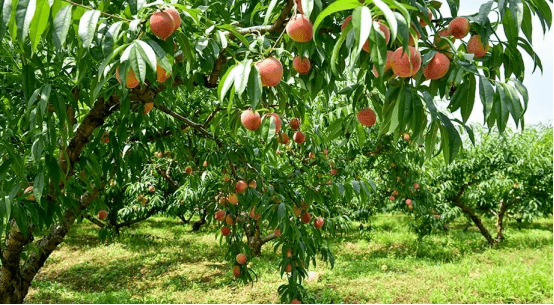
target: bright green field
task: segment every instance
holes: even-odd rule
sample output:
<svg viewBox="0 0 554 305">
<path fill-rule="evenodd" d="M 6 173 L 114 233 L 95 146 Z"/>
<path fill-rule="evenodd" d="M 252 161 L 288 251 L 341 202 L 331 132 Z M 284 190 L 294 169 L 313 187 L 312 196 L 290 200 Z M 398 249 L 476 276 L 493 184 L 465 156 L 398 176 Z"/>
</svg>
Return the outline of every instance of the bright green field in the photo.
<svg viewBox="0 0 554 305">
<path fill-rule="evenodd" d="M 321 263 L 310 271 L 316 272 L 313 280 L 306 283 L 307 289 L 317 303 L 553 303 L 553 245 L 552 218 L 540 220 L 521 228 L 510 222 L 506 231 L 507 240 L 500 246 L 494 249 L 487 248 L 481 235 L 473 230 L 454 229 L 418 240 L 407 228 L 402 216 L 382 215 L 374 218 L 372 231 L 356 232 L 334 243 L 332 247 L 337 261 L 334 269 Z M 34 282 L 26 302 L 35 303 L 278 303 L 277 287 L 286 281 L 278 273 L 278 255 L 273 253 L 271 245 L 266 245 L 263 257 L 251 259 L 250 265 L 260 277 L 253 286 L 244 286 L 235 282 L 228 264 L 223 261 L 225 248 L 219 245 L 213 234 L 214 228 L 205 228 L 196 234 L 177 220 L 157 217 L 125 230 L 122 237 L 109 244 L 99 243 L 95 226 L 86 221 L 74 227 L 59 250 L 54 252 Z"/>
</svg>

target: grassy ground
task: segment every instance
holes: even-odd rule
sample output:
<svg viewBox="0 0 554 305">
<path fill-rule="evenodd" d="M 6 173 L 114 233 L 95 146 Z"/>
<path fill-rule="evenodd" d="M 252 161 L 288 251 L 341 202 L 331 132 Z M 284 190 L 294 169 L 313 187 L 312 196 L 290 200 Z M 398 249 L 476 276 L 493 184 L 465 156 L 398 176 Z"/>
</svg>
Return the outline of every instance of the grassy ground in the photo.
<svg viewBox="0 0 554 305">
<path fill-rule="evenodd" d="M 332 246 L 337 261 L 334 269 L 321 264 L 311 270 L 317 273 L 314 279 L 306 284 L 308 291 L 317 303 L 553 303 L 553 245 L 552 218 L 540 220 L 521 229 L 510 223 L 506 231 L 507 240 L 500 246 L 494 249 L 487 248 L 481 235 L 473 229 L 466 231 L 454 230 L 427 237 L 420 241 L 407 228 L 402 216 L 382 215 L 374 219 L 371 231 L 358 232 L 335 242 Z M 271 245 L 265 246 L 263 258 L 254 258 L 249 265 L 259 274 L 259 281 L 252 286 L 244 286 L 235 282 L 229 267 L 223 260 L 225 250 L 214 237 L 212 228 L 205 228 L 200 232 L 192 233 L 190 226 L 182 226 L 178 220 L 159 217 L 149 220 L 125 231 L 123 236 L 109 244 L 99 243 L 95 226 L 87 222 L 75 226 L 59 250 L 54 252 L 35 280 L 26 301 L 32 303 L 278 303 L 277 287 L 286 281 L 278 273 L 277 255 L 273 253 Z"/>
</svg>

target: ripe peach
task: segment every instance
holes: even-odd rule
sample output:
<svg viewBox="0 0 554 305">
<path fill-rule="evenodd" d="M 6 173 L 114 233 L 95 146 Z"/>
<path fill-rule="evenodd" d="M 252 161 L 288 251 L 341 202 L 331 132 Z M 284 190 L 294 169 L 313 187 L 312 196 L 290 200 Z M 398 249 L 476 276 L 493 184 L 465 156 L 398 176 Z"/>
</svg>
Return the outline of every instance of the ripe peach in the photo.
<svg viewBox="0 0 554 305">
<path fill-rule="evenodd" d="M 302 214 L 301 221 L 306 224 L 310 222 L 312 217 L 308 212 L 305 212 Z"/>
<path fill-rule="evenodd" d="M 330 171 L 331 176 L 332 175 L 336 175 L 338 171 L 337 170 L 336 168 L 332 168 Z"/>
<path fill-rule="evenodd" d="M 440 219 L 440 215 L 436 214 L 434 215 L 435 219 Z"/>
<path fill-rule="evenodd" d="M 274 232 L 275 236 L 279 237 L 281 235 L 281 231 L 277 228 L 273 230 L 275 231 Z"/>
<path fill-rule="evenodd" d="M 166 40 L 170 36 L 171 36 L 175 29 L 175 22 L 171 14 L 165 11 L 158 11 L 150 16 L 150 26 L 153 33 L 162 40 Z"/>
<path fill-rule="evenodd" d="M 225 217 L 226 212 L 222 210 L 218 210 L 215 214 L 215 219 L 218 221 L 223 221 Z"/>
<path fill-rule="evenodd" d="M 283 76 L 283 69 L 282 65 L 279 60 L 273 57 L 269 57 L 256 63 L 256 67 L 258 68 L 263 86 L 268 86 L 270 87 L 278 85 L 281 80 Z"/>
<path fill-rule="evenodd" d="M 390 195 L 392 196 L 389 197 L 390 201 L 394 201 L 396 199 L 395 196 Z"/>
<path fill-rule="evenodd" d="M 393 71 L 397 76 L 402 77 L 410 77 L 416 74 L 420 70 L 422 60 L 420 52 L 412 46 L 409 46 L 409 54 L 404 52 L 403 48 L 399 47 L 391 56 L 391 63 Z"/>
<path fill-rule="evenodd" d="M 275 132 L 278 133 L 281 128 L 282 123 L 280 118 L 278 114 L 276 113 L 272 113 L 268 115 L 273 122 L 275 126 Z"/>
<path fill-rule="evenodd" d="M 185 172 L 188 174 L 192 174 L 193 170 L 191 166 L 186 166 L 185 168 Z"/>
<path fill-rule="evenodd" d="M 386 25 L 382 23 L 378 23 L 379 25 L 379 30 L 384 36 L 386 46 L 390 41 L 390 30 Z M 363 50 L 369 53 L 370 51 L 369 38 L 365 43 L 363 47 Z"/>
<path fill-rule="evenodd" d="M 262 216 L 258 213 L 256 213 L 256 209 L 254 205 L 251 210 L 249 215 L 252 219 L 256 220 L 260 220 L 258 219 Z"/>
<path fill-rule="evenodd" d="M 415 182 L 413 185 L 413 186 L 415 189 L 419 189 L 419 187 L 420 187 L 418 182 Z"/>
<path fill-rule="evenodd" d="M 287 252 L 286 253 L 286 257 L 288 258 L 292 258 L 292 249 L 289 248 Z"/>
<path fill-rule="evenodd" d="M 154 105 L 154 103 L 152 102 L 150 103 L 145 103 L 144 105 L 144 109 L 143 114 L 147 114 L 149 111 L 153 109 Z"/>
<path fill-rule="evenodd" d="M 134 88 L 138 86 L 139 85 L 139 81 L 136 77 L 134 71 L 130 68 L 127 73 L 126 78 L 126 87 L 129 88 Z M 119 71 L 119 65 L 116 69 L 116 79 L 117 79 L 119 83 L 121 83 Z"/>
<path fill-rule="evenodd" d="M 148 190 L 150 191 L 148 192 L 154 192 L 155 191 L 155 187 L 153 186 L 149 186 Z"/>
<path fill-rule="evenodd" d="M 178 11 L 173 7 L 169 7 L 164 10 L 164 11 L 171 15 L 172 19 L 173 17 L 174 25 L 174 30 L 176 30 L 180 27 L 181 21 L 180 15 Z"/>
<path fill-rule="evenodd" d="M 235 220 L 232 215 L 228 214 L 227 215 L 225 219 L 225 221 L 229 226 L 233 226 L 235 224 Z"/>
<path fill-rule="evenodd" d="M 203 163 L 203 167 L 206 168 L 208 165 L 208 163 L 206 159 Z"/>
<path fill-rule="evenodd" d="M 240 194 L 245 192 L 248 187 L 247 182 L 243 180 L 240 180 L 236 182 L 235 187 L 236 192 Z"/>
<path fill-rule="evenodd" d="M 309 159 L 314 159 L 315 158 L 315 154 L 312 152 L 310 152 L 308 156 Z"/>
<path fill-rule="evenodd" d="M 436 33 L 434 37 L 434 45 L 440 50 L 445 50 L 451 48 L 449 44 L 446 40 L 443 40 L 443 37 L 447 37 L 450 36 L 449 38 L 453 41 L 456 39 L 448 33 L 448 28 L 445 28 Z"/>
<path fill-rule="evenodd" d="M 384 68 L 384 72 L 390 71 L 392 67 L 391 64 L 391 57 L 394 51 L 388 50 L 385 64 Z M 379 77 L 379 74 L 377 70 L 376 66 L 374 66 L 372 71 L 375 77 Z"/>
<path fill-rule="evenodd" d="M 238 205 L 238 198 L 237 194 L 234 193 L 230 194 L 227 198 L 227 199 L 230 203 L 234 205 Z"/>
<path fill-rule="evenodd" d="M 323 149 L 323 154 L 327 156 L 328 154 L 328 150 L 327 149 Z"/>
<path fill-rule="evenodd" d="M 412 200 L 410 199 L 406 199 L 405 203 L 408 205 L 411 205 L 412 204 Z"/>
<path fill-rule="evenodd" d="M 250 188 L 255 189 L 257 188 L 257 184 L 256 180 L 252 180 L 248 185 Z"/>
<path fill-rule="evenodd" d="M 357 117 L 358 121 L 363 125 L 369 127 L 373 126 L 375 124 L 376 120 L 376 115 L 374 111 L 370 108 L 363 108 L 358 112 Z"/>
<path fill-rule="evenodd" d="M 292 270 L 292 266 L 290 263 L 286 265 L 285 270 L 286 273 L 290 273 Z"/>
<path fill-rule="evenodd" d="M 301 144 L 305 142 L 305 136 L 302 131 L 296 131 L 293 136 L 293 139 L 296 143 Z"/>
<path fill-rule="evenodd" d="M 320 229 L 324 224 L 324 219 L 322 217 L 318 217 L 314 222 L 314 226 L 316 229 Z"/>
<path fill-rule="evenodd" d="M 247 256 L 243 253 L 240 253 L 236 255 L 236 259 L 237 263 L 241 265 L 245 264 L 247 260 Z"/>
<path fill-rule="evenodd" d="M 99 210 L 101 211 L 98 211 L 98 219 L 102 220 L 106 219 L 108 215 L 107 211 L 103 210 Z"/>
<path fill-rule="evenodd" d="M 299 207 L 295 205 L 294 207 L 293 205 L 293 212 L 296 217 L 300 217 L 301 211 L 300 207 Z"/>
<path fill-rule="evenodd" d="M 470 39 L 468 43 L 467 48 L 468 53 L 473 53 L 475 58 L 480 58 L 484 56 L 487 52 L 489 47 L 487 43 L 487 47 L 483 46 L 483 44 L 480 35 L 475 35 L 470 38 Z"/>
<path fill-rule="evenodd" d="M 305 15 L 301 14 L 297 14 L 292 17 L 286 26 L 286 30 L 287 34 L 291 37 L 291 39 L 297 42 L 307 42 L 311 40 L 313 36 L 313 26 L 311 22 Z"/>
<path fill-rule="evenodd" d="M 304 75 L 310 72 L 311 68 L 311 62 L 309 58 L 304 57 L 296 56 L 293 61 L 293 67 L 300 75 Z"/>
<path fill-rule="evenodd" d="M 396 196 L 400 193 L 396 190 L 394 190 L 392 194 L 395 196 Z"/>
<path fill-rule="evenodd" d="M 284 133 L 281 133 L 276 136 L 277 138 L 277 142 L 281 144 L 285 145 L 289 142 L 289 138 L 288 134 Z"/>
<path fill-rule="evenodd" d="M 408 208 L 412 210 L 413 210 L 413 205 L 409 204 L 411 205 L 408 205 Z"/>
<path fill-rule="evenodd" d="M 300 124 L 300 120 L 298 118 L 294 117 L 290 120 L 289 124 L 290 128 L 294 130 L 297 130 L 299 128 Z"/>
<path fill-rule="evenodd" d="M 225 226 L 224 225 L 221 229 L 221 232 L 223 236 L 228 236 L 230 234 L 231 230 L 229 227 Z"/>
<path fill-rule="evenodd" d="M 448 34 L 453 36 L 456 38 L 460 39 L 466 37 L 470 30 L 470 23 L 468 19 L 464 17 L 457 17 L 452 20 L 448 26 Z"/>
<path fill-rule="evenodd" d="M 234 266 L 233 267 L 233 274 L 235 277 L 239 277 L 241 273 L 240 266 L 236 265 Z"/>
<path fill-rule="evenodd" d="M 403 136 L 403 139 L 406 141 L 410 141 L 411 138 L 409 134 L 407 133 L 406 132 Z"/>
<path fill-rule="evenodd" d="M 423 70 L 423 74 L 426 79 L 434 80 L 439 79 L 445 76 L 448 72 L 450 66 L 450 62 L 449 58 L 445 55 L 437 52 L 427 65 Z"/>
<path fill-rule="evenodd" d="M 301 304 L 303 303 L 299 300 L 295 298 L 291 300 L 291 304 Z"/>
<path fill-rule="evenodd" d="M 242 112 L 241 117 L 241 122 L 243 126 L 247 129 L 252 131 L 256 131 L 260 125 L 261 123 L 260 113 L 255 113 L 250 109 L 249 109 Z"/>
<path fill-rule="evenodd" d="M 164 82 L 171 77 L 171 74 L 158 64 L 156 68 L 157 81 L 160 83 L 162 83 Z"/>
</svg>

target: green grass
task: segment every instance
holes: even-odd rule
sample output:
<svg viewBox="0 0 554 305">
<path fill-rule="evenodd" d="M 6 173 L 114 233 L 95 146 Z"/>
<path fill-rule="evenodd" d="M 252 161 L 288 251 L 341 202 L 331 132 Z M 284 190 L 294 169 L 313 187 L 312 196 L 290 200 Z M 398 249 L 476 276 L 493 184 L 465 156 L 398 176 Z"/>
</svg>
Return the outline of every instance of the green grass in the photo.
<svg viewBox="0 0 554 305">
<path fill-rule="evenodd" d="M 503 244 L 493 249 L 486 247 L 483 237 L 472 228 L 466 231 L 457 228 L 420 239 L 407 228 L 405 216 L 381 215 L 373 219 L 371 231 L 361 231 L 334 241 L 331 245 L 336 258 L 334 270 L 322 263 L 309 270 L 317 273 L 316 279 L 306 283 L 307 290 L 317 303 L 553 303 L 553 247 L 552 218 L 540 220 L 522 227 L 509 223 L 506 232 L 507 239 Z M 272 252 L 272 245 L 264 246 L 263 257 L 250 260 L 250 265 L 259 276 L 259 282 L 244 286 L 234 281 L 230 267 L 224 260 L 225 247 L 213 236 L 214 227 L 191 233 L 191 226 L 183 226 L 178 220 L 156 217 L 124 231 L 121 237 L 108 244 L 98 242 L 96 227 L 87 222 L 75 225 L 62 245 L 50 258 L 34 281 L 26 302 L 31 303 L 278 303 L 277 287 L 286 281 L 278 273 L 278 255 Z"/>
</svg>

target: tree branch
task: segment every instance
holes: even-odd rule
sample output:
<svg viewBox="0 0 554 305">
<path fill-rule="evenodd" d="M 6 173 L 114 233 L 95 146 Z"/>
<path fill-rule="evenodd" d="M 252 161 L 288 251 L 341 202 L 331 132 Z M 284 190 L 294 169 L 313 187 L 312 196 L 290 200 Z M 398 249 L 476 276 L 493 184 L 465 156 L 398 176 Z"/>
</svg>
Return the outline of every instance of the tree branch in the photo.
<svg viewBox="0 0 554 305">
<path fill-rule="evenodd" d="M 104 228 L 106 225 L 99 220 L 92 216 L 88 214 L 85 214 L 83 217 L 101 228 Z"/>
</svg>

